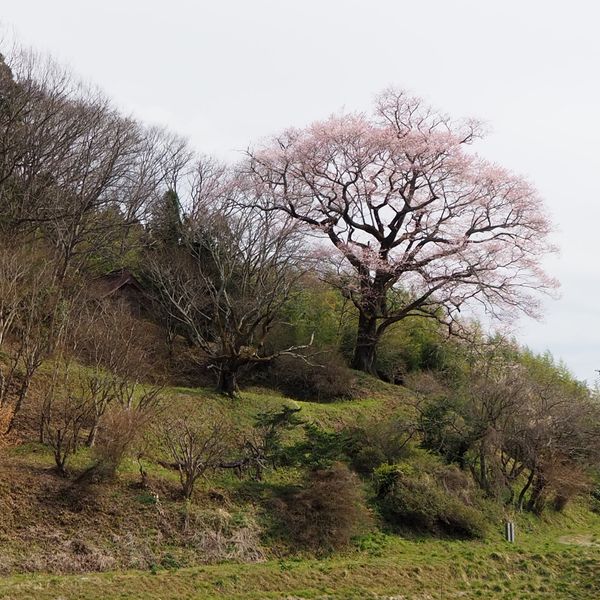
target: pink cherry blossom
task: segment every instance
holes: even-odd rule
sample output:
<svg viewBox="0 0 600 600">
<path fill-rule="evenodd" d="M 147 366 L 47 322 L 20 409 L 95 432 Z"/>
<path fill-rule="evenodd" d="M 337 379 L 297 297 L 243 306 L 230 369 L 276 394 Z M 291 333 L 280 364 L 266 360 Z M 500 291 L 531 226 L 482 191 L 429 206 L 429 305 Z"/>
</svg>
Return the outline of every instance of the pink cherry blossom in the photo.
<svg viewBox="0 0 600 600">
<path fill-rule="evenodd" d="M 338 284 L 353 301 L 360 314 L 355 367 L 371 371 L 377 340 L 389 326 L 410 315 L 434 316 L 451 322 L 464 303 L 477 303 L 499 318 L 513 317 L 520 312 L 537 315 L 540 291 L 551 292 L 559 284 L 544 273 L 539 263 L 544 255 L 554 250 L 548 239 L 552 229 L 543 203 L 534 187 L 526 180 L 470 151 L 471 143 L 483 135 L 483 127 L 474 120 L 458 122 L 430 108 L 419 99 L 391 89 L 378 96 L 372 116 L 359 113 L 333 115 L 304 129 L 290 129 L 249 154 L 248 166 L 255 203 L 265 209 L 286 212 L 329 241 Z M 343 259 L 341 270 L 335 253 Z"/>
</svg>

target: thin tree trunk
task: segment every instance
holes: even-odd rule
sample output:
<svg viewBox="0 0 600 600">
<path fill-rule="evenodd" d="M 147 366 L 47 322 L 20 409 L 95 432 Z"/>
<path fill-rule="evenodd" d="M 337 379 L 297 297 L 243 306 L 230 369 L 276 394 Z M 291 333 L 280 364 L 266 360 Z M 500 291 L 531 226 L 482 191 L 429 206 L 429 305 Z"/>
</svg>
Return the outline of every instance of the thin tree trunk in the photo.
<svg viewBox="0 0 600 600">
<path fill-rule="evenodd" d="M 480 471 L 480 485 L 485 491 L 489 497 L 490 494 L 489 484 L 487 474 L 487 463 L 485 449 L 482 442 L 480 449 L 479 455 Z"/>
<path fill-rule="evenodd" d="M 28 393 L 31 381 L 31 374 L 26 372 L 25 379 L 20 388 L 14 410 L 7 428 L 5 432 L 6 435 L 10 433 L 13 429 L 15 425 L 18 415 L 22 407 L 24 401 Z"/>
<path fill-rule="evenodd" d="M 546 498 L 545 497 L 546 481 L 542 475 L 538 475 L 534 481 L 530 498 L 528 504 L 528 509 L 538 514 L 542 512 L 544 507 Z"/>
<path fill-rule="evenodd" d="M 92 448 L 95 444 L 96 439 L 98 431 L 99 418 L 95 418 L 92 426 L 89 432 L 86 442 L 87 447 Z"/>
<path fill-rule="evenodd" d="M 182 489 L 184 498 L 187 500 L 191 499 L 194 489 L 195 481 L 195 477 L 190 474 L 186 474 L 182 482 Z"/>
<path fill-rule="evenodd" d="M 47 419 L 46 416 L 45 410 L 43 410 L 40 418 L 39 425 L 39 431 L 38 440 L 40 444 L 44 444 L 46 440 L 45 434 L 46 424 Z"/>
<path fill-rule="evenodd" d="M 518 502 L 518 506 L 519 510 L 522 510 L 524 505 L 525 496 L 531 485 L 536 471 L 532 469 L 525 484 L 522 489 L 519 495 Z"/>
</svg>

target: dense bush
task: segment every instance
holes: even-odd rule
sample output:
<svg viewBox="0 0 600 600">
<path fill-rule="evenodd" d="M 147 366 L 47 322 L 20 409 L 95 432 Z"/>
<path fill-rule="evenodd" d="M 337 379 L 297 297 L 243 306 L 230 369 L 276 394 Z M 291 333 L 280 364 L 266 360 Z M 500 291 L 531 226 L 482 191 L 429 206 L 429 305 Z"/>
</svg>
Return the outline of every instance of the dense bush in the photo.
<svg viewBox="0 0 600 600">
<path fill-rule="evenodd" d="M 559 512 L 565 509 L 568 504 L 575 498 L 579 496 L 585 496 L 589 493 L 592 486 L 589 475 L 583 470 L 572 464 L 568 464 L 562 465 L 557 462 L 546 469 L 545 474 L 549 481 L 535 508 L 540 512 L 544 509 L 549 498 L 550 499 L 552 508 Z"/>
<path fill-rule="evenodd" d="M 454 467 L 439 467 L 428 472 L 409 464 L 383 465 L 375 471 L 375 482 L 378 504 L 385 519 L 394 526 L 433 532 L 442 532 L 467 537 L 482 537 L 485 532 L 485 521 L 481 512 L 474 505 L 467 503 L 471 500 L 466 492 L 469 488 L 468 478 L 459 470 Z"/>
<path fill-rule="evenodd" d="M 384 463 L 393 463 L 411 454 L 414 444 L 410 444 L 415 432 L 414 424 L 407 420 L 395 416 L 390 418 L 375 419 L 364 422 L 359 426 L 346 427 L 336 431 L 325 429 L 313 423 L 304 423 L 304 435 L 302 439 L 284 449 L 281 455 L 283 464 L 319 469 L 328 468 L 338 461 L 346 462 L 360 475 L 370 475 L 376 467 Z"/>
<path fill-rule="evenodd" d="M 388 330 L 379 343 L 376 361 L 376 368 L 379 375 L 385 380 L 393 383 L 404 384 L 406 378 L 409 373 L 420 370 L 443 370 L 448 364 L 448 344 L 444 344 L 440 327 L 435 323 L 421 318 L 407 318 Z"/>
<path fill-rule="evenodd" d="M 380 448 L 372 445 L 365 445 L 358 448 L 356 452 L 351 455 L 351 465 L 356 471 L 362 475 L 367 475 L 371 473 L 379 466 L 386 462 L 386 456 Z"/>
<path fill-rule="evenodd" d="M 600 514 L 600 484 L 598 483 L 591 489 L 590 493 L 591 509 L 596 513 Z"/>
<path fill-rule="evenodd" d="M 465 422 L 463 415 L 464 410 L 458 399 L 441 395 L 435 396 L 422 404 L 419 413 L 418 425 L 421 433 L 421 444 L 423 448 L 440 454 L 447 462 L 459 464 L 463 469 L 466 465 L 466 455 L 474 439 L 478 436 L 473 425 Z"/>
<path fill-rule="evenodd" d="M 300 359 L 288 356 L 282 356 L 276 359 L 269 370 L 268 377 L 271 383 L 288 396 L 299 399 L 321 402 L 326 402 L 338 399 L 353 399 L 357 394 L 354 374 L 343 363 L 342 359 L 334 353 L 328 353 L 313 358 L 311 364 Z"/>
<path fill-rule="evenodd" d="M 281 524 L 281 529 L 293 544 L 316 552 L 329 552 L 347 545 L 351 539 L 369 524 L 370 516 L 365 504 L 360 482 L 343 463 L 335 463 L 331 468 L 311 471 L 303 487 L 287 494 L 275 501 L 275 511 Z"/>
<path fill-rule="evenodd" d="M 349 428 L 341 432 L 344 452 L 353 468 L 362 475 L 370 475 L 376 467 L 384 463 L 394 463 L 410 454 L 410 443 L 415 433 L 415 424 L 405 418 L 396 416 L 389 418 L 370 421 L 359 426 Z"/>
<path fill-rule="evenodd" d="M 313 274 L 305 273 L 297 290 L 283 310 L 283 322 L 274 325 L 269 336 L 269 343 L 277 348 L 306 344 L 313 337 L 313 348 L 340 348 L 349 361 L 352 354 L 355 336 L 356 314 L 350 301 L 337 289 L 332 287 Z"/>
<path fill-rule="evenodd" d="M 94 475 L 103 478 L 111 478 L 115 476 L 118 468 L 132 447 L 141 436 L 144 430 L 155 415 L 152 410 L 137 410 L 133 409 L 118 409 L 110 411 L 103 416 L 100 429 L 93 450 L 93 455 L 95 459 L 94 470 Z"/>
</svg>

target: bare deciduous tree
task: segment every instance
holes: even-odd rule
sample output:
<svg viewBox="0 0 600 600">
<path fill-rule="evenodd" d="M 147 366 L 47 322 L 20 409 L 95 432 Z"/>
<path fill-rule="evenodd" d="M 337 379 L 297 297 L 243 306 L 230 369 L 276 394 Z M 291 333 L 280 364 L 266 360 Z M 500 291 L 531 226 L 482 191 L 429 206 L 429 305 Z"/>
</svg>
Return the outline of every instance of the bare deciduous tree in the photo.
<svg viewBox="0 0 600 600">
<path fill-rule="evenodd" d="M 174 184 L 178 174 L 188 162 L 190 154 L 184 141 L 157 128 L 145 128 L 132 119 L 123 117 L 99 91 L 78 81 L 51 61 L 29 52 L 19 51 L 9 58 L 9 65 L 0 62 L 0 196 L 1 224 L 13 234 L 15 230 L 42 233 L 51 242 L 58 256 L 56 267 L 59 280 L 64 280 L 69 270 L 78 271 L 90 256 L 99 254 L 105 258 L 123 254 L 136 239 L 132 233 L 145 217 L 153 200 Z"/>
<path fill-rule="evenodd" d="M 83 438 L 86 423 L 91 415 L 92 407 L 89 397 L 78 394 L 74 388 L 73 381 L 77 369 L 70 357 L 62 352 L 58 352 L 53 361 L 51 379 L 45 391 L 44 416 L 42 423 L 44 430 L 43 436 L 53 451 L 56 469 L 59 474 L 64 477 L 68 476 L 67 466 L 68 460 L 77 450 Z"/>
<path fill-rule="evenodd" d="M 517 359 L 516 348 L 501 343 L 474 359 L 467 379 L 459 389 L 452 392 L 457 396 L 454 401 L 431 404 L 431 399 L 421 407 L 421 425 L 425 445 L 442 453 L 448 459 L 459 463 L 461 467 L 469 468 L 474 479 L 487 495 L 514 503 L 520 508 L 541 511 L 551 491 L 564 503 L 575 493 L 585 488 L 586 481 L 585 472 L 600 456 L 599 408 L 587 388 L 554 365 L 539 357 L 528 364 L 526 358 Z"/>
<path fill-rule="evenodd" d="M 25 401 L 35 374 L 46 358 L 50 356 L 64 334 L 69 318 L 72 302 L 57 285 L 52 265 L 34 246 L 16 250 L 4 242 L 0 250 L 0 346 L 6 358 L 0 365 L 0 406 L 11 403 L 13 415 L 8 426 L 9 431 L 13 428 L 15 421 Z"/>
<path fill-rule="evenodd" d="M 298 229 L 290 219 L 282 219 L 277 215 L 248 208 L 239 202 L 240 189 L 226 169 L 206 161 L 198 169 L 194 183 L 192 199 L 185 220 L 182 239 L 177 251 L 149 256 L 149 274 L 155 285 L 157 300 L 171 320 L 179 324 L 190 341 L 205 353 L 219 374 L 218 389 L 229 395 L 236 393 L 238 372 L 244 366 L 272 360 L 276 355 L 299 352 L 305 345 L 268 352 L 264 345 L 267 335 L 281 313 L 306 265 Z"/>
<path fill-rule="evenodd" d="M 165 420 L 159 430 L 159 434 L 168 452 L 179 472 L 183 496 L 187 499 L 191 498 L 196 481 L 207 472 L 218 467 L 229 449 L 224 425 L 211 419 L 206 415 L 202 417 L 194 417 L 187 415 L 183 417 Z"/>
<path fill-rule="evenodd" d="M 152 355 L 152 342 L 144 328 L 144 324 L 134 318 L 127 306 L 115 301 L 99 301 L 88 298 L 72 321 L 67 334 L 68 351 L 86 366 L 77 373 L 75 382 L 80 396 L 89 398 L 91 406 L 91 420 L 87 441 L 93 447 L 101 420 L 109 407 L 116 405 L 124 410 L 141 407 L 148 407 L 159 399 L 161 389 Z"/>
</svg>

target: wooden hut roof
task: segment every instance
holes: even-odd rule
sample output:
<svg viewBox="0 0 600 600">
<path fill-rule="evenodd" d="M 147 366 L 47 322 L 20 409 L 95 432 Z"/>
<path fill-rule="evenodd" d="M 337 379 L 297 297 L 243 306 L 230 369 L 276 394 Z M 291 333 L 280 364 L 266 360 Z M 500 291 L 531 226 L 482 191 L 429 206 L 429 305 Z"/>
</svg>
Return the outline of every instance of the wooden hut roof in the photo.
<svg viewBox="0 0 600 600">
<path fill-rule="evenodd" d="M 119 269 L 95 278 L 90 285 L 92 296 L 98 299 L 106 298 L 113 295 L 124 288 L 134 289 L 141 294 L 145 294 L 142 286 L 135 276 L 127 269 Z"/>
</svg>

